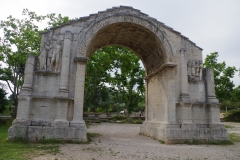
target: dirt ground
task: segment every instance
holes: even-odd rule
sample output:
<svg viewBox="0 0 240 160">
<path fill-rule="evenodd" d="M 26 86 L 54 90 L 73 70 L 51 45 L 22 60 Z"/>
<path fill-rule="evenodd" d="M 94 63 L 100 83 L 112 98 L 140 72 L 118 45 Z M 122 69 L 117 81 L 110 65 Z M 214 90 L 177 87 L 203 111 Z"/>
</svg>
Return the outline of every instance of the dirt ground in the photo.
<svg viewBox="0 0 240 160">
<path fill-rule="evenodd" d="M 236 143 L 233 145 L 186 145 L 188 144 L 170 145 L 162 144 L 158 141 L 145 136 L 139 135 L 140 124 L 127 124 L 105 123 L 101 123 L 103 124 L 94 125 L 89 128 L 87 132 L 94 133 L 100 133 L 101 135 L 95 138 L 91 144 L 71 144 L 61 145 L 60 149 L 60 153 L 56 155 L 43 155 L 40 157 L 35 157 L 34 160 L 111 160 L 116 159 L 139 160 L 143 160 L 147 159 L 152 160 L 159 160 L 163 159 L 172 160 L 174 159 L 179 160 L 191 159 L 210 160 L 221 160 L 228 159 L 235 160 L 240 160 L 240 143 Z M 235 128 L 228 128 L 229 133 L 233 133 L 240 134 L 240 123 L 233 123 L 225 122 L 225 125 L 233 126 Z"/>
</svg>

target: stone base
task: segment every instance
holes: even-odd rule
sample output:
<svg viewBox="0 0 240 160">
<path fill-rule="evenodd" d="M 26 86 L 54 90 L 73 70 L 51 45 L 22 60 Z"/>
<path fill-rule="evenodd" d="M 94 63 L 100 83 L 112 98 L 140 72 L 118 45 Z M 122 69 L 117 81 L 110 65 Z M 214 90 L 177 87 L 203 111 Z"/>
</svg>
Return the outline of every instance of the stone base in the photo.
<svg viewBox="0 0 240 160">
<path fill-rule="evenodd" d="M 81 126 L 76 127 L 62 126 L 48 126 L 41 125 L 43 126 L 39 126 L 27 125 L 29 126 L 17 124 L 12 123 L 14 124 L 9 128 L 8 133 L 8 139 L 11 140 L 18 138 L 24 139 L 28 141 L 33 141 L 46 140 L 55 139 L 65 141 L 69 140 L 76 141 L 81 141 L 86 142 L 87 140 L 87 135 L 86 137 L 87 131 L 87 129 L 85 123 L 82 123 Z M 32 123 L 35 124 L 36 124 L 36 122 Z"/>
<path fill-rule="evenodd" d="M 223 124 L 181 124 L 183 125 L 177 124 L 168 124 L 149 122 L 144 122 L 144 123 L 140 128 L 140 134 L 151 137 L 155 139 L 162 140 L 167 144 L 172 144 L 189 142 L 191 143 L 195 140 L 199 141 L 200 143 L 213 142 L 219 142 L 229 140 L 227 132 Z"/>
</svg>

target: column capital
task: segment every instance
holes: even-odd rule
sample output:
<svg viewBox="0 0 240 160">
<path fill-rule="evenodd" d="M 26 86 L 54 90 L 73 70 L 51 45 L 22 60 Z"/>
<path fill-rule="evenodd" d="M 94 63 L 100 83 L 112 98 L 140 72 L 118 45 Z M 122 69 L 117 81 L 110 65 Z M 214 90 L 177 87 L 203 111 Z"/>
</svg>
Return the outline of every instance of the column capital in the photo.
<svg viewBox="0 0 240 160">
<path fill-rule="evenodd" d="M 72 40 L 73 36 L 71 31 L 66 31 L 64 37 L 64 39 L 68 39 Z"/>
<path fill-rule="evenodd" d="M 181 48 L 179 51 L 179 52 L 181 56 L 185 56 L 186 49 L 185 48 Z"/>
</svg>

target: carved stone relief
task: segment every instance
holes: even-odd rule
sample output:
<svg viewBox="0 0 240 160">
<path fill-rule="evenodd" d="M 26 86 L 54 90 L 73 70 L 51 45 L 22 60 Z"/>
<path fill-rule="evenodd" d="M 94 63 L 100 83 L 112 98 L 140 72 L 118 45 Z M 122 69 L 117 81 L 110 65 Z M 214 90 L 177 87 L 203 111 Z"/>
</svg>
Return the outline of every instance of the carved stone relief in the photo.
<svg viewBox="0 0 240 160">
<path fill-rule="evenodd" d="M 202 76 L 202 66 L 203 68 L 202 64 L 202 60 L 188 60 L 187 64 L 188 76 L 188 80 L 191 81 L 196 81 L 201 80 Z"/>
<path fill-rule="evenodd" d="M 62 42 L 60 41 L 58 41 L 53 48 L 53 51 L 51 59 L 50 71 L 57 72 L 59 72 L 60 66 L 60 58 L 62 54 L 63 49 L 62 44 Z"/>
<path fill-rule="evenodd" d="M 62 41 L 58 40 L 59 35 L 54 35 L 53 38 L 53 40 L 48 39 L 46 42 L 42 42 L 44 43 L 42 48 L 41 49 L 38 57 L 38 61 L 36 65 L 36 70 L 40 71 L 44 71 L 59 72 L 61 62 L 61 58 L 63 47 Z"/>
<path fill-rule="evenodd" d="M 49 40 L 46 41 L 48 42 L 44 42 L 44 44 L 42 48 L 41 49 L 39 57 L 39 70 L 47 70 L 47 68 L 49 65 L 49 56 L 53 55 L 52 54 L 51 51 L 52 53 L 52 48 L 51 41 Z"/>
</svg>

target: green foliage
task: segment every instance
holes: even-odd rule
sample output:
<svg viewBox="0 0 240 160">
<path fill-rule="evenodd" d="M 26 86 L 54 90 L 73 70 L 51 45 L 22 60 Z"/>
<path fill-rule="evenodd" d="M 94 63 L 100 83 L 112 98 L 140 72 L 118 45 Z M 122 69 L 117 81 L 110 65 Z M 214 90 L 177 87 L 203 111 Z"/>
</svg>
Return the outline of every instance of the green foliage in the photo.
<svg viewBox="0 0 240 160">
<path fill-rule="evenodd" d="M 229 125 L 225 125 L 225 128 L 231 128 L 229 129 L 234 128 L 236 127 Z"/>
<path fill-rule="evenodd" d="M 87 133 L 87 135 L 88 143 L 92 142 L 93 138 L 100 136 L 100 134 L 98 133 Z"/>
<path fill-rule="evenodd" d="M 114 116 L 113 115 L 112 120 L 125 120 L 127 118 L 121 115 L 116 115 L 118 116 Z"/>
<path fill-rule="evenodd" d="M 135 124 L 143 124 L 143 120 L 139 119 L 137 120 L 132 120 L 132 123 Z"/>
<path fill-rule="evenodd" d="M 41 29 L 40 31 L 38 24 L 46 20 L 48 25 L 45 30 L 49 29 L 49 28 L 69 21 L 68 17 L 63 17 L 59 14 L 60 15 L 52 14 L 48 14 L 44 16 L 40 16 L 33 12 L 24 9 L 22 13 L 24 17 L 23 19 L 17 19 L 11 16 L 6 18 L 8 19 L 0 22 L 0 29 L 3 33 L 3 36 L 0 37 L 0 62 L 6 63 L 6 67 L 0 66 L 0 80 L 5 81 L 13 95 L 14 105 L 17 111 L 17 96 L 19 92 L 22 87 L 24 78 L 24 72 L 27 54 L 31 54 L 36 55 L 40 52 L 41 33 Z"/>
<path fill-rule="evenodd" d="M 237 71 L 235 67 L 227 67 L 225 62 L 219 63 L 217 61 L 218 54 L 219 53 L 216 52 L 212 53 L 205 58 L 204 66 L 208 68 L 212 68 L 214 69 L 214 73 L 215 89 L 217 98 L 222 102 L 227 100 L 231 100 L 233 95 L 234 85 L 233 81 L 231 81 L 231 78 L 233 78 L 236 71 Z"/>
<path fill-rule="evenodd" d="M 240 122 L 240 110 L 236 111 L 232 111 L 234 110 L 227 112 L 225 116 L 224 121 L 239 122 Z"/>
<path fill-rule="evenodd" d="M 240 142 L 240 135 L 233 133 L 229 133 L 231 134 L 228 134 L 231 141 L 234 142 Z"/>
<path fill-rule="evenodd" d="M 235 101 L 227 100 L 223 102 L 222 101 L 220 108 L 221 110 L 225 110 L 227 106 L 227 110 L 235 110 L 239 108 L 240 108 L 240 101 L 236 101 L 235 103 Z"/>
<path fill-rule="evenodd" d="M 234 89 L 232 93 L 232 101 L 236 102 L 240 102 L 240 86 L 239 86 L 235 88 Z M 238 108 L 240 108 L 240 104 L 238 104 Z"/>
<path fill-rule="evenodd" d="M 0 113 L 3 113 L 5 110 L 8 104 L 9 104 L 7 99 L 6 98 L 6 94 L 7 94 L 3 88 L 0 88 Z"/>
<path fill-rule="evenodd" d="M 143 77 L 145 73 L 143 69 L 140 65 L 139 59 L 133 52 L 126 48 L 117 46 L 109 46 L 101 49 L 95 52 L 91 57 L 88 62 L 87 67 L 87 72 L 85 82 L 85 96 L 84 109 L 85 111 L 91 108 L 91 111 L 96 111 L 96 108 L 102 108 L 104 111 L 115 110 L 116 106 L 126 108 L 130 113 L 135 107 L 139 107 L 140 103 L 143 110 L 144 106 L 144 88 L 144 84 Z M 124 104 L 124 106 L 120 106 L 120 104 Z"/>
</svg>

